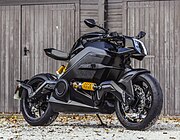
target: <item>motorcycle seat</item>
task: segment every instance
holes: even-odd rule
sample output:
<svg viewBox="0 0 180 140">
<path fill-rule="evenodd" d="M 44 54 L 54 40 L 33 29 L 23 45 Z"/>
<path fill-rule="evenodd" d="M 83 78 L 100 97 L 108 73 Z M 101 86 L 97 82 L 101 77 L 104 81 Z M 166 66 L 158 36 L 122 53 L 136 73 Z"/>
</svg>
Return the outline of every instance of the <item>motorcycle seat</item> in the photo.
<svg viewBox="0 0 180 140">
<path fill-rule="evenodd" d="M 44 49 L 45 52 L 47 56 L 48 56 L 56 60 L 60 60 L 64 61 L 69 60 L 69 54 L 65 52 L 52 48 L 48 48 Z"/>
</svg>

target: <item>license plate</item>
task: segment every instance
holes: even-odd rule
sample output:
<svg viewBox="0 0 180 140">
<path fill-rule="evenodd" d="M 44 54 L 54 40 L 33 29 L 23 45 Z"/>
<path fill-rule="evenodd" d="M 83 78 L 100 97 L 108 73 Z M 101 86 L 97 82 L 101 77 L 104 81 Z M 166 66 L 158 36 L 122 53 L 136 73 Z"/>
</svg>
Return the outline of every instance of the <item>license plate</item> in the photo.
<svg viewBox="0 0 180 140">
<path fill-rule="evenodd" d="M 20 91 L 20 86 L 17 86 L 15 91 L 14 98 L 14 99 L 19 100 L 21 99 L 19 89 Z"/>
</svg>

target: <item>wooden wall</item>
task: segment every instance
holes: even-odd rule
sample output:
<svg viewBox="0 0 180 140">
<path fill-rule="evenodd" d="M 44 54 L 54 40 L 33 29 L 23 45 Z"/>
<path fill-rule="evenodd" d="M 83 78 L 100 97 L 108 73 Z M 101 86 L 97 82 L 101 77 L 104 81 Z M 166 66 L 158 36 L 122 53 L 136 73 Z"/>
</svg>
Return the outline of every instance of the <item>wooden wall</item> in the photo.
<svg viewBox="0 0 180 140">
<path fill-rule="evenodd" d="M 43 49 L 53 47 L 68 52 L 71 48 L 74 42 L 79 36 L 79 1 L 74 0 L 70 0 L 68 5 L 68 2 L 64 3 L 64 1 L 54 4 L 50 4 L 48 3 L 43 5 L 39 3 L 38 4 L 26 3 L 26 5 L 19 5 L 18 1 L 10 6 L 9 1 L 7 1 L 8 3 L 1 5 L 2 1 L 0 1 L 0 66 L 0 80 L 1 78 L 0 87 L 0 112 L 19 112 L 19 102 L 13 99 L 14 92 L 17 85 L 16 80 L 19 79 L 28 79 L 37 73 L 48 72 L 54 73 L 58 69 L 62 62 L 58 62 L 45 56 Z M 26 56 L 24 54 L 24 50 L 25 46 L 29 51 Z"/>
<path fill-rule="evenodd" d="M 130 35 L 137 35 L 140 30 L 145 31 L 147 34 L 143 40 L 145 44 L 148 49 L 149 54 L 145 60 L 141 62 L 137 61 L 133 61 L 133 65 L 136 67 L 141 67 L 149 69 L 152 73 L 160 82 L 164 95 L 163 114 L 168 115 L 179 115 L 180 113 L 180 54 L 180 14 L 179 16 L 180 10 L 180 1 L 175 0 L 167 1 L 135 1 L 131 0 L 130 2 L 125 3 L 126 7 L 125 6 L 124 19 L 124 33 Z"/>
<path fill-rule="evenodd" d="M 149 54 L 148 56 L 143 62 L 133 61 L 133 65 L 136 67 L 142 67 L 151 70 L 153 75 L 160 81 L 164 95 L 164 99 L 163 114 L 168 115 L 180 115 L 180 48 L 180 0 L 174 0 L 157 1 L 151 0 L 150 1 L 144 0 L 69 0 L 65 1 L 61 0 L 0 0 L 0 72 L 0 112 L 14 112 L 18 111 L 19 104 L 12 99 L 15 86 L 15 80 L 20 78 L 27 78 L 36 73 L 44 71 L 55 71 L 58 64 L 44 55 L 41 49 L 48 47 L 53 47 L 68 50 L 73 42 L 78 36 L 88 32 L 97 31 L 96 29 L 91 29 L 86 26 L 83 21 L 87 18 L 94 18 L 98 24 L 108 27 L 112 31 L 116 31 L 120 33 L 131 35 L 136 35 L 141 30 L 145 31 L 147 35 L 143 40 L 148 48 Z M 31 52 L 25 57 L 23 55 L 23 48 L 26 46 Z M 73 31 L 70 36 L 64 33 L 69 30 Z M 64 6 L 66 10 L 61 10 Z M 72 24 L 68 24 L 70 19 Z M 53 6 L 59 4 L 59 7 Z M 53 12 L 52 8 L 57 10 Z M 73 7 L 75 8 L 73 12 Z"/>
</svg>

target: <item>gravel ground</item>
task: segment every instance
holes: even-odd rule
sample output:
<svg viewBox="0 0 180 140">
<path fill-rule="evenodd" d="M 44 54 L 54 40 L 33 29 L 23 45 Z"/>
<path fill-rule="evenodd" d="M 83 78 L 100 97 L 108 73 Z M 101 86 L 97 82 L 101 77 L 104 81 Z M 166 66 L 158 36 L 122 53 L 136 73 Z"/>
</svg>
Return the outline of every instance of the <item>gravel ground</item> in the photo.
<svg viewBox="0 0 180 140">
<path fill-rule="evenodd" d="M 147 131 L 133 131 L 127 130 L 122 127 L 118 121 L 115 116 L 101 116 L 108 127 L 104 127 L 100 126 L 97 118 L 93 115 L 88 116 L 86 115 L 69 115 L 65 116 L 63 115 L 56 120 L 52 125 L 45 127 L 33 127 L 29 125 L 23 120 L 22 116 L 18 116 L 0 117 L 0 139 L 5 139 L 12 140 L 16 139 L 29 140 L 42 140 L 44 139 L 53 140 L 104 140 L 102 139 L 109 140 L 164 140 L 173 139 L 180 140 L 180 118 L 162 118 L 158 120 L 156 124 Z"/>
</svg>

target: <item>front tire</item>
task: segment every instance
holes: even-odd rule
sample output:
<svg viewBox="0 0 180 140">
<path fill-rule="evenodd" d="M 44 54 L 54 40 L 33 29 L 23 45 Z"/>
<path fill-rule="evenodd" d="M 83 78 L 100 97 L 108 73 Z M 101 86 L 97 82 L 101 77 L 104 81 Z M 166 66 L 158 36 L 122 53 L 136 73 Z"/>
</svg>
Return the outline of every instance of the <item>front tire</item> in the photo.
<svg viewBox="0 0 180 140">
<path fill-rule="evenodd" d="M 138 76 L 132 81 L 134 91 L 135 99 L 135 100 L 133 104 L 129 106 L 122 103 L 120 101 L 116 100 L 115 107 L 117 117 L 121 123 L 126 129 L 133 130 L 145 130 L 152 126 L 155 123 L 159 116 L 161 112 L 163 103 L 163 96 L 162 91 L 160 85 L 155 78 L 154 78 L 149 74 L 142 74 Z"/>
<path fill-rule="evenodd" d="M 58 114 L 58 113 L 53 112 L 51 107 L 48 101 L 49 97 L 50 97 L 50 93 L 42 96 L 35 99 L 31 99 L 29 98 L 26 90 L 23 90 L 22 92 L 22 96 L 20 104 L 20 107 L 24 118 L 30 125 L 35 126 L 45 126 L 49 125 L 57 118 Z M 27 84 L 28 84 L 32 87 L 34 91 L 39 87 L 40 87 L 43 82 L 44 84 L 45 79 L 37 76 L 29 80 Z"/>
</svg>

